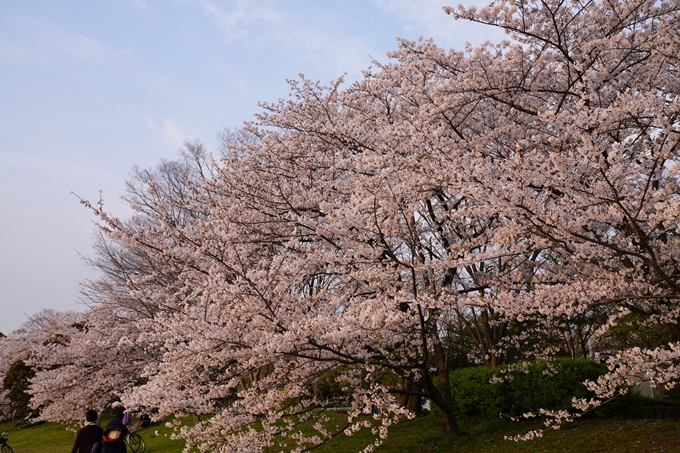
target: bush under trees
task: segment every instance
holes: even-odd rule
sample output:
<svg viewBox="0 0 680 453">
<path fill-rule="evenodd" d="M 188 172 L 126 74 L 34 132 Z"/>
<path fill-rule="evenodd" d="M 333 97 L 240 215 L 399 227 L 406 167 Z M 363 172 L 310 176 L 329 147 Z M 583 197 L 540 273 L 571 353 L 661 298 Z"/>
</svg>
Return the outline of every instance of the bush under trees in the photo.
<svg viewBox="0 0 680 453">
<path fill-rule="evenodd" d="M 31 414 L 30 403 L 31 396 L 28 392 L 30 381 L 35 375 L 35 370 L 26 364 L 25 359 L 20 359 L 11 364 L 4 377 L 2 384 L 4 389 L 8 390 L 9 406 L 9 411 L 12 417 L 16 419 L 25 419 Z"/>
<path fill-rule="evenodd" d="M 548 361 L 542 360 L 521 366 L 479 367 L 456 370 L 451 373 L 451 380 L 456 410 L 468 422 L 503 418 L 519 417 L 529 412 L 538 413 L 542 409 L 556 411 L 573 410 L 572 398 L 593 398 L 596 394 L 584 386 L 583 382 L 587 380 L 594 381 L 599 377 L 607 373 L 608 369 L 605 365 L 588 359 L 570 359 L 562 358 Z M 642 416 L 642 397 L 635 396 L 634 392 L 621 395 L 595 411 L 594 415 L 604 417 L 627 417 L 634 418 Z"/>
</svg>

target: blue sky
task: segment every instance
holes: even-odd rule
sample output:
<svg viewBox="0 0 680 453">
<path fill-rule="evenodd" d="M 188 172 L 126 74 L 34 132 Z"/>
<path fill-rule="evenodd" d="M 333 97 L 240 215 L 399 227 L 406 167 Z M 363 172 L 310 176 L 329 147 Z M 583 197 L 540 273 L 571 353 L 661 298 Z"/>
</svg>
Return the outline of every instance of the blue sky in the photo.
<svg viewBox="0 0 680 453">
<path fill-rule="evenodd" d="M 353 81 L 375 59 L 386 62 L 385 53 L 396 48 L 395 38 L 433 37 L 440 47 L 462 48 L 466 41 L 476 44 L 488 39 L 497 41 L 505 37 L 498 30 L 454 20 L 441 11 L 446 0 L 280 1 L 271 0 L 225 1 L 158 0 L 42 1 L 25 0 L 0 4 L 0 260 L 0 331 L 8 333 L 18 328 L 28 316 L 44 308 L 82 311 L 85 307 L 79 301 L 78 282 L 96 275 L 83 264 L 77 253 L 89 255 L 93 231 L 92 217 L 69 192 L 94 200 L 102 189 L 107 210 L 123 217 L 129 212 L 119 199 L 130 166 L 151 167 L 161 158 L 174 158 L 183 141 L 199 138 L 213 151 L 218 131 L 251 120 L 259 101 L 273 101 L 288 95 L 286 80 L 299 75 L 327 82 L 345 73 Z M 472 0 L 465 5 L 486 3 Z"/>
</svg>

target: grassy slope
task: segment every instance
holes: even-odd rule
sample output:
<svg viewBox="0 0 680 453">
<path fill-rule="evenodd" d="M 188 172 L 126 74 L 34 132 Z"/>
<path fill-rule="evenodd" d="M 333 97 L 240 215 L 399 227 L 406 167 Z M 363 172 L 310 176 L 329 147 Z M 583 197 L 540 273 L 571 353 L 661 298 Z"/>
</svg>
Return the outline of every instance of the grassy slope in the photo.
<svg viewBox="0 0 680 453">
<path fill-rule="evenodd" d="M 405 453 L 420 452 L 429 447 L 429 453 L 442 452 L 471 453 L 476 452 L 494 453 L 531 452 L 627 453 L 680 452 L 680 421 L 625 420 L 585 420 L 566 426 L 562 431 L 552 431 L 542 438 L 529 442 L 517 443 L 503 440 L 503 435 L 514 434 L 529 426 L 500 423 L 468 429 L 466 434 L 452 436 L 448 439 L 442 439 L 436 417 L 428 416 L 402 422 L 390 430 L 390 435 L 385 444 L 375 451 L 383 453 Z M 9 443 L 16 453 L 53 453 L 70 451 L 75 434 L 63 426 L 49 423 L 21 430 L 13 427 L 11 422 L 0 423 L 0 431 L 9 431 Z M 171 429 L 161 425 L 145 429 L 140 432 L 147 444 L 147 453 L 181 453 L 184 442 L 170 440 Z M 316 451 L 325 453 L 359 451 L 372 436 L 366 429 L 351 437 L 341 435 L 333 439 Z"/>
<path fill-rule="evenodd" d="M 69 430 L 63 425 L 48 423 L 23 429 L 15 428 L 12 422 L 2 422 L 0 426 L 0 432 L 8 431 L 8 443 L 16 453 L 57 453 L 70 452 L 75 438 L 75 432 Z M 180 453 L 184 446 L 184 442 L 170 439 L 173 429 L 161 425 L 143 429 L 138 432 L 146 442 L 146 453 Z M 107 423 L 108 417 L 102 421 L 102 427 Z"/>
<path fill-rule="evenodd" d="M 433 415 L 399 423 L 397 427 L 391 428 L 388 438 L 383 445 L 374 451 L 381 453 L 408 453 L 426 451 L 431 453 L 442 452 L 470 453 L 474 452 L 495 453 L 545 452 L 614 453 L 680 452 L 680 421 L 672 420 L 585 420 L 566 425 L 562 430 L 548 432 L 544 437 L 527 442 L 516 442 L 503 440 L 505 435 L 514 435 L 540 425 L 536 424 L 501 422 L 468 428 L 466 433 L 451 436 L 447 439 L 442 439 L 438 421 Z M 368 439 L 372 438 L 368 430 L 363 430 L 351 438 L 341 435 L 330 441 L 317 451 L 325 453 L 334 452 L 360 451 L 360 445 L 365 445 Z"/>
<path fill-rule="evenodd" d="M 418 419 L 402 424 L 399 438 L 395 438 L 382 449 L 376 450 L 387 453 L 422 451 L 425 444 L 432 443 L 431 452 L 486 452 L 490 453 L 531 452 L 636 453 L 657 452 L 680 452 L 680 423 L 675 421 L 627 420 L 587 420 L 568 425 L 559 431 L 550 431 L 544 437 L 527 442 L 516 442 L 503 440 L 505 435 L 513 435 L 531 428 L 531 426 L 506 423 L 489 426 L 460 435 L 455 435 L 445 440 L 439 436 L 439 428 L 433 420 Z"/>
</svg>

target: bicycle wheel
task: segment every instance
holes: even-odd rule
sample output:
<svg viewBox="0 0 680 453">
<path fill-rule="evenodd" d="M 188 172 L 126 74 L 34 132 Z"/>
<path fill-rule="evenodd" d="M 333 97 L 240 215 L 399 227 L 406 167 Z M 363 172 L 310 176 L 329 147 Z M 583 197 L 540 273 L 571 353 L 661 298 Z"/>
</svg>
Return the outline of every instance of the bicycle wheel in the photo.
<svg viewBox="0 0 680 453">
<path fill-rule="evenodd" d="M 127 437 L 127 442 L 131 449 L 135 453 L 144 453 L 145 449 L 145 443 L 143 439 L 139 434 L 135 433 L 130 433 Z"/>
<path fill-rule="evenodd" d="M 13 452 L 12 448 L 8 445 L 6 444 L 2 444 L 1 450 L 1 453 L 13 453 Z"/>
</svg>

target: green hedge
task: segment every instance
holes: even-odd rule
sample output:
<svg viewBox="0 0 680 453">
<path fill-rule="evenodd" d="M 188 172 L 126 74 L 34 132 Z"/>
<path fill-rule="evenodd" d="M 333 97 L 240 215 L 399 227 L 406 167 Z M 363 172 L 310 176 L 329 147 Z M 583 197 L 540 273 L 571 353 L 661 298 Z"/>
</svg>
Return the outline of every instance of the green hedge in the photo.
<svg viewBox="0 0 680 453">
<path fill-rule="evenodd" d="M 605 365 L 589 360 L 558 359 L 550 362 L 540 361 L 532 363 L 524 370 L 509 370 L 507 366 L 491 368 L 487 367 L 468 368 L 454 371 L 450 376 L 456 412 L 462 418 L 473 421 L 485 419 L 497 419 L 500 413 L 506 416 L 517 416 L 527 412 L 534 412 L 542 408 L 553 410 L 573 410 L 571 402 L 572 397 L 589 398 L 594 395 L 581 384 L 587 379 L 594 380 L 608 370 Z M 593 412 L 595 416 L 608 418 L 613 417 L 637 418 L 641 416 L 644 397 L 632 393 L 618 398 Z M 492 384 L 490 382 L 494 376 L 503 378 L 503 382 Z"/>
</svg>

